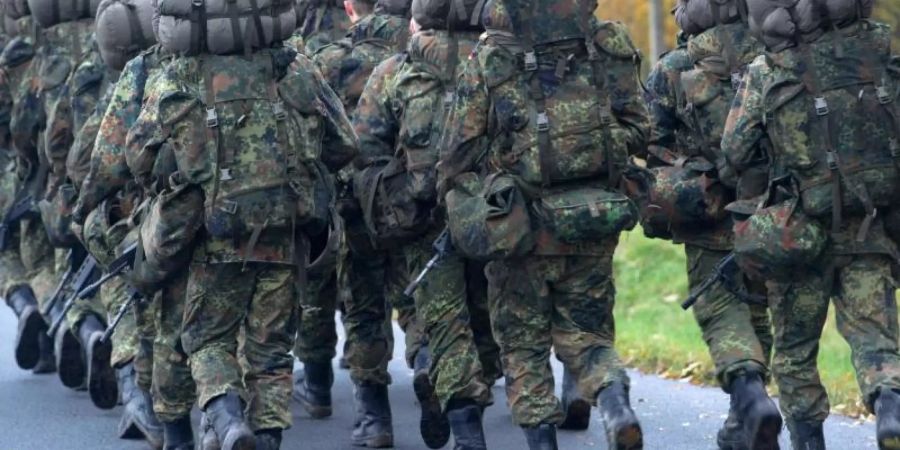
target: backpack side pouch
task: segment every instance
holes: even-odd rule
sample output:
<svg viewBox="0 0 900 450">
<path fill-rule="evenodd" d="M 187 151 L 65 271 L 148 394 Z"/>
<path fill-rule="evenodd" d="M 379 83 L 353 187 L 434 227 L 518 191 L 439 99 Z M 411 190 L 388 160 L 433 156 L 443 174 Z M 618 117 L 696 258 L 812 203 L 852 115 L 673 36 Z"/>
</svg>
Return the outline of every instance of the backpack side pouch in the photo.
<svg viewBox="0 0 900 450">
<path fill-rule="evenodd" d="M 625 195 L 596 188 L 581 188 L 543 196 L 533 204 L 533 208 L 542 225 L 548 227 L 556 238 L 565 243 L 595 242 L 611 236 L 615 236 L 623 231 L 632 229 L 637 225 L 639 217 L 637 206 Z"/>
</svg>

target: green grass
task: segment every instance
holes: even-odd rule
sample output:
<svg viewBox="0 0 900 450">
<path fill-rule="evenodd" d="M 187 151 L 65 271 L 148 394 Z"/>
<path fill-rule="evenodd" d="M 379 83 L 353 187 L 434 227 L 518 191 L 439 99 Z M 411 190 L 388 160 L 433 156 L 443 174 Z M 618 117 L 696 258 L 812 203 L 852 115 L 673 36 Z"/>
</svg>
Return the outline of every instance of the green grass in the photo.
<svg viewBox="0 0 900 450">
<path fill-rule="evenodd" d="M 645 372 L 658 374 L 668 378 L 687 379 L 697 383 L 715 384 L 713 367 L 699 329 L 691 312 L 680 309 L 680 303 L 688 292 L 683 247 L 665 241 L 646 239 L 639 229 L 623 236 L 615 258 L 616 285 L 618 290 L 616 311 L 617 329 L 617 348 L 628 364 Z M 863 412 L 851 364 L 849 347 L 836 331 L 831 313 L 821 344 L 819 358 L 819 369 L 835 412 L 857 416 Z"/>
</svg>

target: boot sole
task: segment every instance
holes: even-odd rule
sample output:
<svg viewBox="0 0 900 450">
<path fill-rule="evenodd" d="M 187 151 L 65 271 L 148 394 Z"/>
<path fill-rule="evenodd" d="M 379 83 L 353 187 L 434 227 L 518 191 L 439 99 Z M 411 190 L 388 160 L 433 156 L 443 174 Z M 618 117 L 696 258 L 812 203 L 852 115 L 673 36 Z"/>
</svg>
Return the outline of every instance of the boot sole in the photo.
<svg viewBox="0 0 900 450">
<path fill-rule="evenodd" d="M 249 434 L 244 434 L 235 438 L 232 442 L 226 438 L 226 442 L 221 446 L 221 450 L 256 450 L 256 437 L 251 433 Z"/>
<path fill-rule="evenodd" d="M 893 436 L 878 437 L 878 446 L 879 450 L 900 450 L 900 435 L 891 435 Z"/>
<path fill-rule="evenodd" d="M 29 308 L 23 313 L 24 319 L 19 320 L 19 326 L 16 343 L 15 352 L 16 361 L 19 367 L 24 370 L 30 370 L 36 367 L 40 359 L 39 334 L 45 331 L 47 327 L 39 312 L 33 308 Z"/>
<path fill-rule="evenodd" d="M 752 438 L 750 448 L 753 450 L 779 450 L 778 438 L 783 424 L 780 414 L 768 414 L 761 418 L 758 424 L 750 435 Z"/>
<path fill-rule="evenodd" d="M 87 371 L 82 355 L 81 345 L 68 329 L 58 331 L 63 333 L 62 340 L 59 350 L 57 365 L 58 373 L 61 383 L 68 388 L 76 389 L 83 388 Z"/>
<path fill-rule="evenodd" d="M 352 445 L 357 447 L 374 448 L 393 448 L 393 435 L 382 435 L 366 439 L 358 440 L 351 440 Z M 224 446 L 222 450 L 226 450 Z"/>
<path fill-rule="evenodd" d="M 583 399 L 576 399 L 568 404 L 565 411 L 565 419 L 559 428 L 565 430 L 583 431 L 589 429 L 591 410 L 591 404 Z"/>
<path fill-rule="evenodd" d="M 110 366 L 111 346 L 108 342 L 102 345 L 96 336 L 90 340 L 90 348 L 88 354 L 90 364 L 88 368 L 88 388 L 91 400 L 98 408 L 107 410 L 115 407 L 118 401 L 118 388 L 114 369 Z"/>
<path fill-rule="evenodd" d="M 446 416 L 442 413 L 440 403 L 435 394 L 427 373 L 419 373 L 415 375 L 413 382 L 414 391 L 419 403 L 421 411 L 420 424 L 420 432 L 424 442 L 430 449 L 439 449 L 445 446 L 449 440 L 451 432 L 449 422 Z"/>
<path fill-rule="evenodd" d="M 633 423 L 622 427 L 616 431 L 615 440 L 615 445 L 610 447 L 619 450 L 642 450 L 643 448 L 642 431 L 639 424 Z"/>
</svg>

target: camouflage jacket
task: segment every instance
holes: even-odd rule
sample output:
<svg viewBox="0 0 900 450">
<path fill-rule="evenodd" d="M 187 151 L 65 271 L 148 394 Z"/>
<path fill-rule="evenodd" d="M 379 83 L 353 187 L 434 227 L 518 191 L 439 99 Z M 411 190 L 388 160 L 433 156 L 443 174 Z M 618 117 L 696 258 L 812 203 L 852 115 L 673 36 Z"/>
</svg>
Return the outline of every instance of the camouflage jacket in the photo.
<svg viewBox="0 0 900 450">
<path fill-rule="evenodd" d="M 767 118 L 775 102 L 785 102 L 785 99 L 767 98 L 772 89 L 786 86 L 795 94 L 804 92 L 802 87 L 806 64 L 799 48 L 791 48 L 775 53 L 767 53 L 756 58 L 749 67 L 744 81 L 733 103 L 722 137 L 722 149 L 728 166 L 740 175 L 754 163 L 761 146 L 768 140 L 773 144 L 768 149 L 773 177 L 793 176 L 799 170 L 810 170 L 817 167 L 816 163 L 803 162 L 805 150 L 815 139 L 809 126 L 810 114 L 791 114 L 790 124 Z M 877 54 L 877 58 L 889 58 L 891 27 L 874 22 L 862 21 L 856 25 L 827 33 L 816 41 L 820 43 L 838 42 L 843 47 L 844 54 L 863 58 Z M 845 217 L 844 226 L 840 232 L 832 234 L 828 252 L 835 254 L 872 253 L 889 253 L 894 249 L 877 219 L 864 243 L 856 242 L 855 236 L 862 221 L 860 217 Z M 844 117 L 840 127 L 861 130 L 866 128 L 867 117 Z M 828 64 L 833 56 L 830 50 L 826 52 L 811 51 L 814 64 Z M 895 57 L 888 71 L 896 86 L 900 77 L 900 62 Z M 900 102 L 900 91 L 894 90 L 892 102 Z M 852 66 L 862 71 L 871 71 L 870 67 L 860 64 Z M 822 77 L 840 76 L 842 72 L 836 69 L 834 74 L 820 73 Z M 862 39 L 867 39 L 867 49 L 853 48 L 864 43 Z M 870 45 L 872 41 L 882 43 L 877 49 Z M 873 94 L 860 90 L 860 96 Z M 833 36 L 839 32 L 844 36 Z M 823 61 L 815 61 L 822 56 Z"/>
<path fill-rule="evenodd" d="M 358 155 L 358 141 L 338 99 L 309 59 L 288 48 L 258 51 L 249 62 L 241 56 L 176 57 L 146 90 L 154 91 L 154 98 L 148 101 L 127 137 L 127 154 L 129 166 L 137 178 L 149 172 L 158 149 L 164 145 L 171 145 L 177 162 L 177 168 L 185 182 L 206 187 L 219 177 L 213 174 L 212 155 L 207 144 L 207 122 L 205 109 L 198 106 L 205 97 L 201 73 L 208 69 L 214 75 L 214 85 L 222 87 L 217 96 L 233 85 L 233 89 L 245 89 L 240 84 L 229 84 L 228 76 L 214 68 L 227 67 L 249 74 L 274 68 L 274 81 L 279 94 L 292 96 L 284 103 L 306 117 L 316 117 L 319 124 L 317 134 L 302 137 L 318 149 L 297 149 L 297 151 L 318 151 L 322 162 L 329 170 L 338 170 Z M 269 263 L 294 263 L 294 237 L 289 233 L 263 231 L 256 242 L 211 237 L 203 232 L 194 254 L 194 260 L 209 263 L 227 263 L 251 261 L 263 261 Z M 297 126 L 287 131 L 302 133 L 308 131 Z M 265 136 L 278 140 L 277 133 Z M 253 146 L 250 141 L 243 146 Z M 303 102 L 293 101 L 301 97 Z"/>
<path fill-rule="evenodd" d="M 313 54 L 312 58 L 331 87 L 341 99 L 348 116 L 352 115 L 370 74 L 379 63 L 402 50 L 407 43 L 409 23 L 407 19 L 395 16 L 376 14 L 371 14 L 352 26 L 344 38 L 322 48 Z"/>
<path fill-rule="evenodd" d="M 0 54 L 0 70 L 2 74 L 0 78 L 0 135 L 0 140 L 0 148 L 11 150 L 12 143 L 10 133 L 11 120 L 16 97 L 25 74 L 30 66 L 35 54 L 34 40 L 31 34 L 26 33 L 12 39 L 4 45 L 3 50 Z M 31 30 L 31 20 L 29 16 L 18 21 L 19 25 Z"/>
<path fill-rule="evenodd" d="M 307 8 L 304 21 L 300 26 L 298 31 L 303 40 L 306 55 L 313 55 L 323 47 L 343 38 L 352 24 L 344 9 L 327 0 L 326 4 L 316 5 L 310 4 L 299 6 Z"/>
<path fill-rule="evenodd" d="M 117 193 L 134 179 L 126 161 L 126 139 L 129 130 L 135 123 L 152 90 L 144 88 L 155 86 L 155 80 L 172 57 L 165 54 L 160 46 L 156 45 L 146 50 L 126 64 L 116 83 L 108 105 L 103 114 L 90 159 L 89 172 L 81 185 L 79 198 L 75 210 L 75 217 L 82 220 L 91 211 L 99 206 L 101 202 Z"/>
<path fill-rule="evenodd" d="M 9 127 L 13 146 L 18 158 L 29 165 L 36 165 L 38 160 L 37 149 L 40 128 L 43 124 L 43 114 L 39 107 L 39 88 L 38 71 L 42 41 L 41 32 L 33 19 L 27 17 L 19 20 L 20 26 L 32 31 L 10 42 L 4 50 L 3 57 L 4 61 L 3 68 L 6 75 L 4 81 L 11 92 L 12 104 L 9 113 Z"/>
<path fill-rule="evenodd" d="M 438 193 L 444 193 L 451 187 L 455 177 L 467 171 L 485 171 L 489 173 L 503 170 L 502 164 L 503 154 L 509 152 L 508 143 L 498 117 L 515 113 L 492 99 L 492 83 L 496 83 L 498 75 L 510 71 L 505 67 L 495 67 L 491 64 L 509 64 L 519 59 L 508 50 L 509 44 L 501 45 L 488 33 L 483 37 L 465 65 L 458 84 L 456 101 L 451 111 L 438 166 Z M 614 22 L 599 22 L 592 19 L 590 23 L 599 53 L 606 71 L 607 92 L 610 97 L 613 122 L 610 126 L 611 144 L 633 155 L 644 154 L 648 130 L 647 110 L 640 93 L 640 87 L 636 67 L 639 57 L 624 26 Z M 545 230 L 540 230 L 536 239 L 536 254 L 601 254 L 608 251 L 608 243 L 596 244 L 565 245 L 554 238 Z M 545 90 L 552 89 L 553 71 L 549 70 L 540 80 Z M 525 90 L 519 90 L 519 95 L 526 96 Z M 591 116 L 587 110 L 584 116 Z M 539 74 L 547 70 L 541 69 Z"/>
<path fill-rule="evenodd" d="M 107 68 L 103 78 L 102 95 L 96 103 L 90 115 L 86 118 L 76 134 L 70 151 L 66 161 L 66 171 L 67 175 L 76 187 L 80 188 L 89 172 L 91 157 L 103 117 L 112 98 L 119 74 Z"/>
</svg>

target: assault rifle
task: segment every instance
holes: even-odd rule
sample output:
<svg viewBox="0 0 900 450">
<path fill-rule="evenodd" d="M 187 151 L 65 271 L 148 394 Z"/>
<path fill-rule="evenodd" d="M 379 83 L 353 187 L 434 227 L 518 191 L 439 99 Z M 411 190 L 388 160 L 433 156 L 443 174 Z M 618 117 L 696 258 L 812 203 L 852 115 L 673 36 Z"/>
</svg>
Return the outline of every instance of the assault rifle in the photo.
<svg viewBox="0 0 900 450">
<path fill-rule="evenodd" d="M 56 307 L 62 297 L 66 286 L 70 284 L 76 272 L 76 268 L 79 267 L 79 258 L 84 255 L 79 255 L 78 247 L 69 249 L 66 257 L 67 263 L 67 268 L 56 288 L 42 311 L 42 315 L 46 317 L 50 315 L 51 311 Z"/>
<path fill-rule="evenodd" d="M 78 297 L 77 293 L 85 287 L 91 281 L 95 275 L 97 270 L 97 263 L 93 256 L 87 256 L 82 263 L 75 275 L 72 284 L 71 294 L 67 299 L 65 304 L 60 314 L 55 319 L 47 332 L 48 336 L 53 337 L 65 319 L 66 316 L 75 304 Z"/>
<path fill-rule="evenodd" d="M 437 266 L 442 260 L 453 252 L 453 246 L 449 228 L 445 228 L 439 236 L 435 240 L 432 246 L 435 252 L 432 258 L 427 262 L 425 266 L 412 282 L 406 288 L 403 293 L 407 297 L 412 297 L 415 292 L 433 268 Z"/>
<path fill-rule="evenodd" d="M 15 202 L 6 213 L 0 223 L 0 252 L 7 251 L 9 244 L 9 240 L 13 225 L 22 219 L 26 215 L 35 210 L 35 204 L 33 196 L 26 195 Z"/>
<path fill-rule="evenodd" d="M 682 302 L 681 307 L 685 310 L 690 309 L 699 299 L 703 295 L 715 286 L 720 284 L 730 293 L 734 295 L 743 302 L 749 304 L 767 305 L 767 300 L 766 296 L 756 295 L 749 292 L 738 283 L 738 277 L 742 275 L 735 259 L 735 254 L 732 252 L 717 263 L 712 272 L 697 288 L 692 291 L 686 300 Z"/>
<path fill-rule="evenodd" d="M 127 289 L 128 296 L 126 300 L 119 308 L 115 316 L 101 338 L 100 343 L 106 343 L 111 338 L 121 321 L 135 302 L 141 298 L 141 294 L 135 289 L 129 286 Z"/>
<path fill-rule="evenodd" d="M 108 270 L 101 278 L 92 284 L 78 291 L 78 298 L 83 299 L 91 298 L 96 295 L 98 290 L 111 279 L 116 277 L 128 270 L 132 269 L 134 264 L 137 246 L 137 241 L 127 247 L 120 256 L 110 263 Z"/>
</svg>

